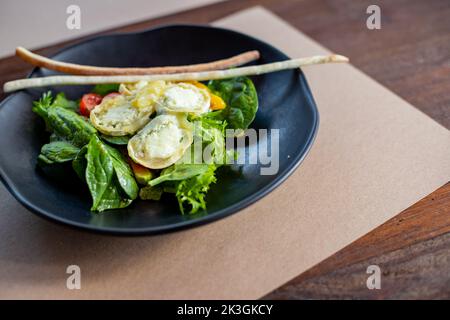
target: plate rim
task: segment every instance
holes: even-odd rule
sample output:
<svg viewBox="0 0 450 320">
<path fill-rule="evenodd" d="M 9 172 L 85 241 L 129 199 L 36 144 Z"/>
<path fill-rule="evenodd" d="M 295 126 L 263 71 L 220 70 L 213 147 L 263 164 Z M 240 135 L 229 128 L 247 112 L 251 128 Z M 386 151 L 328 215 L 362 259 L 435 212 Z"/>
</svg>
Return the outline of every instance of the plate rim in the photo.
<svg viewBox="0 0 450 320">
<path fill-rule="evenodd" d="M 318 109 L 308 83 L 301 69 L 297 69 L 298 75 L 308 94 L 306 97 L 309 101 L 311 107 L 313 122 L 312 130 L 308 136 L 305 144 L 301 151 L 292 159 L 290 164 L 280 173 L 280 177 L 276 178 L 253 194 L 232 205 L 217 211 L 212 214 L 207 214 L 191 220 L 187 220 L 164 226 L 135 228 L 126 228 L 95 226 L 90 225 L 63 218 L 37 206 L 19 193 L 13 186 L 13 184 L 0 163 L 0 179 L 7 189 L 19 203 L 36 215 L 45 219 L 63 226 L 99 234 L 107 235 L 132 236 L 154 235 L 174 232 L 191 228 L 207 224 L 227 217 L 237 213 L 255 203 L 273 191 L 289 178 L 305 159 L 313 145 L 318 133 L 320 118 Z M 265 41 L 253 36 L 230 29 L 203 24 L 190 24 L 176 23 L 174 24 L 163 24 L 143 30 L 135 32 L 119 32 L 108 34 L 95 35 L 78 41 L 62 48 L 50 56 L 51 58 L 63 53 L 79 45 L 85 44 L 98 39 L 126 35 L 138 35 L 166 28 L 183 27 L 189 27 L 220 30 L 226 32 L 246 37 L 250 39 L 261 43 L 284 56 L 289 58 L 285 53 Z M 25 90 L 20 91 L 7 95 L 0 103 L 0 112 L 5 104 L 16 95 L 24 92 Z M 26 75 L 29 79 L 35 72 L 41 68 L 35 67 Z"/>
</svg>

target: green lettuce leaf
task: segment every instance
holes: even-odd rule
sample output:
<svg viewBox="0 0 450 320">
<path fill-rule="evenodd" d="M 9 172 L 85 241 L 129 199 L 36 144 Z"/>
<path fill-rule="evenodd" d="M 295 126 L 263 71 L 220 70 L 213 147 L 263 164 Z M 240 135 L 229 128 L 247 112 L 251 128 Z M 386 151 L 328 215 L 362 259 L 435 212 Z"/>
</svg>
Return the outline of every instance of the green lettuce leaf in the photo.
<svg viewBox="0 0 450 320">
<path fill-rule="evenodd" d="M 209 165 L 207 170 L 200 174 L 185 180 L 179 181 L 176 185 L 175 189 L 176 189 L 175 193 L 178 200 L 179 205 L 181 213 L 185 215 L 185 208 L 187 208 L 189 214 L 197 213 L 201 209 L 206 211 L 206 203 L 205 199 L 206 195 L 210 188 L 211 184 L 217 181 L 215 174 L 217 167 L 214 165 Z"/>
<path fill-rule="evenodd" d="M 225 129 L 226 129 L 228 124 L 224 119 L 223 121 L 215 119 L 208 118 L 207 116 L 203 116 L 198 119 L 200 121 L 195 121 L 194 134 L 195 132 L 195 138 L 200 138 L 203 143 L 203 160 L 210 164 L 213 163 L 217 165 L 221 165 L 226 163 Z M 209 157 L 206 160 L 205 157 Z"/>
<path fill-rule="evenodd" d="M 189 178 L 203 173 L 208 170 L 208 164 L 175 164 L 167 168 L 162 171 L 159 177 L 149 181 L 149 186 L 155 186 L 163 182 L 169 181 L 173 181 L 184 180 Z"/>
</svg>

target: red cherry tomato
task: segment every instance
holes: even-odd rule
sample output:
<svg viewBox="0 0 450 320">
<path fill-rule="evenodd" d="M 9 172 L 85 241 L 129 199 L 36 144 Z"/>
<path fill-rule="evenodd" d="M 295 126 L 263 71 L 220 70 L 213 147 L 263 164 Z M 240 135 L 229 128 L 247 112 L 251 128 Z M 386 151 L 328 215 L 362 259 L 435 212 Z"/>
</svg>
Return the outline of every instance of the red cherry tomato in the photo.
<svg viewBox="0 0 450 320">
<path fill-rule="evenodd" d="M 103 97 L 103 99 L 108 98 L 113 98 L 121 94 L 118 92 L 112 92 L 108 94 Z"/>
<path fill-rule="evenodd" d="M 101 103 L 102 99 L 103 99 L 101 95 L 93 93 L 89 93 L 83 95 L 80 102 L 80 113 L 85 116 L 89 116 L 91 111 L 99 104 Z"/>
</svg>

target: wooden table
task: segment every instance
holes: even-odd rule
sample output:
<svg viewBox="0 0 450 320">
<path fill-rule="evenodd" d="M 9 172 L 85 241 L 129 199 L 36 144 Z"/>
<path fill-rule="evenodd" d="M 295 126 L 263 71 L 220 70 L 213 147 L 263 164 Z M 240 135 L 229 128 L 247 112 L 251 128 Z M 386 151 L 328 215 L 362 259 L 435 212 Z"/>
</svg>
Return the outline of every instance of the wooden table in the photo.
<svg viewBox="0 0 450 320">
<path fill-rule="evenodd" d="M 450 129 L 450 2 L 446 0 L 413 0 L 376 1 L 381 8 L 382 30 L 367 30 L 366 25 L 366 8 L 374 1 L 360 0 L 306 0 L 302 1 L 284 0 L 232 0 L 108 31 L 136 31 L 160 24 L 177 22 L 192 23 L 207 23 L 248 7 L 261 5 L 278 15 L 331 50 L 351 57 L 352 63 L 444 126 Z M 421 201 L 329 258 L 264 297 L 268 299 L 367 298 L 371 299 L 434 298 L 450 298 L 450 182 Z M 9 80 L 20 78 L 30 71 L 30 67 L 15 57 L 0 59 L 0 85 Z M 368 290 L 366 286 L 366 268 L 374 263 L 382 269 L 381 290 Z M 39 50 L 40 54 L 49 55 L 66 45 L 75 42 L 70 41 Z M 0 99 L 4 95 L 0 90 Z"/>
</svg>

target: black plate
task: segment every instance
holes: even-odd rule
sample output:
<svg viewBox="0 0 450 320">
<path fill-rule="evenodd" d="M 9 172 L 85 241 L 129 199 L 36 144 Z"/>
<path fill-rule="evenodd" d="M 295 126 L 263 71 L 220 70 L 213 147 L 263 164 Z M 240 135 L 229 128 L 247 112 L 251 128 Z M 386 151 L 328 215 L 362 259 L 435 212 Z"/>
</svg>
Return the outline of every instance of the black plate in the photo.
<svg viewBox="0 0 450 320">
<path fill-rule="evenodd" d="M 167 196 L 160 202 L 136 201 L 127 208 L 93 215 L 89 210 L 91 201 L 87 188 L 80 183 L 70 168 L 63 166 L 59 168 L 61 174 L 49 174 L 36 167 L 36 158 L 42 145 L 48 141 L 48 135 L 44 130 L 43 122 L 31 111 L 32 101 L 38 99 L 45 90 L 64 91 L 69 98 L 77 99 L 91 87 L 61 87 L 22 91 L 9 96 L 0 104 L 0 175 L 8 190 L 25 206 L 39 215 L 61 223 L 94 231 L 119 234 L 152 234 L 177 230 L 210 222 L 235 213 L 268 194 L 291 174 L 301 162 L 312 145 L 318 126 L 318 112 L 304 76 L 300 70 L 291 70 L 253 77 L 259 97 L 259 110 L 252 127 L 256 129 L 280 129 L 279 170 L 275 175 L 259 175 L 261 165 L 246 165 L 230 168 L 221 168 L 218 174 L 218 182 L 212 188 L 207 197 L 208 211 L 194 215 L 181 215 L 175 198 Z M 58 60 L 100 66 L 158 66 L 188 64 L 206 62 L 232 56 L 248 50 L 259 50 L 261 54 L 258 64 L 288 59 L 286 55 L 275 48 L 257 39 L 229 30 L 204 26 L 170 25 L 135 34 L 121 34 L 97 37 L 65 49 L 53 57 Z M 36 69 L 32 72 L 31 77 L 50 75 L 54 73 L 47 70 Z M 256 148 L 255 144 L 247 148 Z"/>
</svg>

